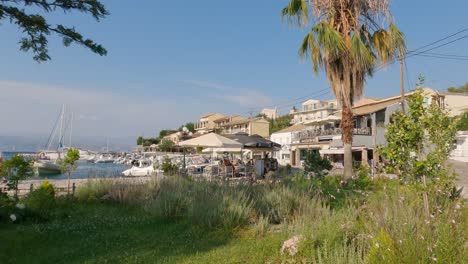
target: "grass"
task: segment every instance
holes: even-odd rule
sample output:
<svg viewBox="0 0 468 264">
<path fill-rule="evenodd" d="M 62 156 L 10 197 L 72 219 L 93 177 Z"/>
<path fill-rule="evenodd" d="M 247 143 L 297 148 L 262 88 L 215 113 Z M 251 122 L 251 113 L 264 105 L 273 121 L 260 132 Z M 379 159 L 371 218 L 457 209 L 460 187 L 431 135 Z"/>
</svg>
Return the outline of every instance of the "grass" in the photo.
<svg viewBox="0 0 468 264">
<path fill-rule="evenodd" d="M 25 217 L 21 223 L 0 223 L 0 259 L 5 263 L 247 263 L 468 263 L 468 210 L 465 206 L 465 201 L 434 194 L 430 196 L 431 216 L 427 217 L 423 209 L 421 193 L 411 186 L 401 185 L 396 181 L 381 180 L 371 181 L 364 176 L 346 183 L 335 177 L 328 177 L 318 180 L 308 180 L 296 175 L 292 180 L 267 184 L 251 185 L 198 181 L 177 177 L 136 185 L 126 185 L 113 180 L 93 181 L 78 189 L 74 200 L 58 199 L 49 218 L 39 220 L 34 217 Z M 294 236 L 300 237 L 296 256 L 281 255 L 280 250 L 284 241 Z"/>
<path fill-rule="evenodd" d="M 240 263 L 244 262 L 261 263 L 270 257 L 278 254 L 277 250 L 287 235 L 278 232 L 259 239 L 253 232 L 243 229 L 233 231 L 218 229 L 208 231 L 193 225 L 185 221 L 168 221 L 155 218 L 139 208 L 128 208 L 118 204 L 75 204 L 70 207 L 68 217 L 44 223 L 25 223 L 18 225 L 6 224 L 0 225 L 0 258 L 3 263 L 217 263 Z"/>
</svg>

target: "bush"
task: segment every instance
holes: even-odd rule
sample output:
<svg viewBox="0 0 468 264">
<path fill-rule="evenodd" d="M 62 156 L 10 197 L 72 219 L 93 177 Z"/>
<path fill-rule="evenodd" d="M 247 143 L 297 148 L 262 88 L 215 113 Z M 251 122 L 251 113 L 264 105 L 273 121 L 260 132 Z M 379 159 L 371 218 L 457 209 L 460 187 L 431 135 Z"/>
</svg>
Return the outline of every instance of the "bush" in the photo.
<svg viewBox="0 0 468 264">
<path fill-rule="evenodd" d="M 47 180 L 43 181 L 39 188 L 40 189 L 42 189 L 50 195 L 55 197 L 55 190 L 53 185 Z"/>
<path fill-rule="evenodd" d="M 194 191 L 189 213 L 190 218 L 194 224 L 209 228 L 216 227 L 234 228 L 247 224 L 252 211 L 252 203 L 249 197 L 242 187 L 231 187 L 224 185 L 220 186 L 214 183 L 204 182 L 202 185 L 198 184 Z"/>
<path fill-rule="evenodd" d="M 177 165 L 172 163 L 171 159 L 169 157 L 165 157 L 161 166 L 161 168 L 165 174 L 166 175 L 173 175 L 177 174 L 178 169 Z"/>
<path fill-rule="evenodd" d="M 315 176 L 317 177 L 321 177 L 325 175 L 324 171 L 329 170 L 331 170 L 333 167 L 328 159 L 324 158 L 321 157 L 318 151 L 308 151 L 304 162 L 304 171 L 307 173 L 311 173 Z"/>
<path fill-rule="evenodd" d="M 144 206 L 146 211 L 154 215 L 159 217 L 171 219 L 181 217 L 187 215 L 189 203 L 191 198 L 191 193 L 190 188 L 189 181 L 183 178 L 179 177 L 172 177 L 159 183 L 157 189 L 152 198 Z"/>
<path fill-rule="evenodd" d="M 35 218 L 38 220 L 48 220 L 51 216 L 56 203 L 55 202 L 55 195 L 54 197 L 55 192 L 53 186 L 48 183 L 41 185 L 38 189 L 33 191 L 29 193 L 25 200 L 25 205 L 28 212 L 31 212 L 31 217 Z"/>
</svg>

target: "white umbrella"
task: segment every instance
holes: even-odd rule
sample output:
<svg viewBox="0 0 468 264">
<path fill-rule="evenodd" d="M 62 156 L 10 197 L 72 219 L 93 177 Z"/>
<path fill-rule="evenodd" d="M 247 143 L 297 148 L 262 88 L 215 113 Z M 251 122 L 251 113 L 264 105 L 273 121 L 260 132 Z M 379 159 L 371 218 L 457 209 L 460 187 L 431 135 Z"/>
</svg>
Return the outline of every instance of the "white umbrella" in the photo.
<svg viewBox="0 0 468 264">
<path fill-rule="evenodd" d="M 242 148 L 205 148 L 201 151 L 204 153 L 210 153 L 214 151 L 217 152 L 241 152 L 242 150 Z"/>
<path fill-rule="evenodd" d="M 213 161 L 213 155 L 214 149 L 228 148 L 230 149 L 235 148 L 240 149 L 244 146 L 238 142 L 222 136 L 214 133 L 210 133 L 199 137 L 184 141 L 180 142 L 178 146 L 187 147 L 203 147 L 212 149 L 212 163 Z"/>
<path fill-rule="evenodd" d="M 222 136 L 214 133 L 211 133 L 195 138 L 189 140 L 183 141 L 179 143 L 179 146 L 186 147 L 196 147 L 217 148 L 236 148 L 240 149 L 243 145 L 242 144 L 238 142 Z"/>
</svg>

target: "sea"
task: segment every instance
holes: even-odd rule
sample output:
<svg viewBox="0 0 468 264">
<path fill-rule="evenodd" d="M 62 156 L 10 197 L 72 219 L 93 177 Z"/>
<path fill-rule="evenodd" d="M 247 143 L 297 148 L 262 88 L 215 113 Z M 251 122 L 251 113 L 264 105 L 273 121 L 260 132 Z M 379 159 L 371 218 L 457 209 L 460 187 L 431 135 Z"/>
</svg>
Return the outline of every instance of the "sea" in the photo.
<svg viewBox="0 0 468 264">
<path fill-rule="evenodd" d="M 129 168 L 129 166 L 120 164 L 110 163 L 89 163 L 85 161 L 79 161 L 78 164 L 77 169 L 72 173 L 71 178 L 74 179 L 99 178 L 108 178 L 121 177 L 123 171 Z M 1 152 L 3 159 L 7 160 L 17 154 L 33 154 L 36 152 Z M 59 174 L 57 175 L 48 175 L 47 178 L 50 179 L 67 179 L 67 176 L 63 174 Z"/>
</svg>

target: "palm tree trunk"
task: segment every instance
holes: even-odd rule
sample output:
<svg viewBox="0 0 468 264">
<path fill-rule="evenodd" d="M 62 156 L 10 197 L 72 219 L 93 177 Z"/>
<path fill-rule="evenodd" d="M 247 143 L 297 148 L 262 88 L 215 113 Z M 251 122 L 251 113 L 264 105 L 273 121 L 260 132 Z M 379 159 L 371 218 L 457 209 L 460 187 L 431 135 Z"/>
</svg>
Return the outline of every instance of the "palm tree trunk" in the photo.
<svg viewBox="0 0 468 264">
<path fill-rule="evenodd" d="M 353 173 L 352 158 L 352 150 L 353 128 L 353 117 L 352 110 L 349 103 L 343 102 L 342 105 L 342 119 L 340 124 L 342 133 L 342 139 L 344 150 L 344 179 L 350 179 Z"/>
</svg>

